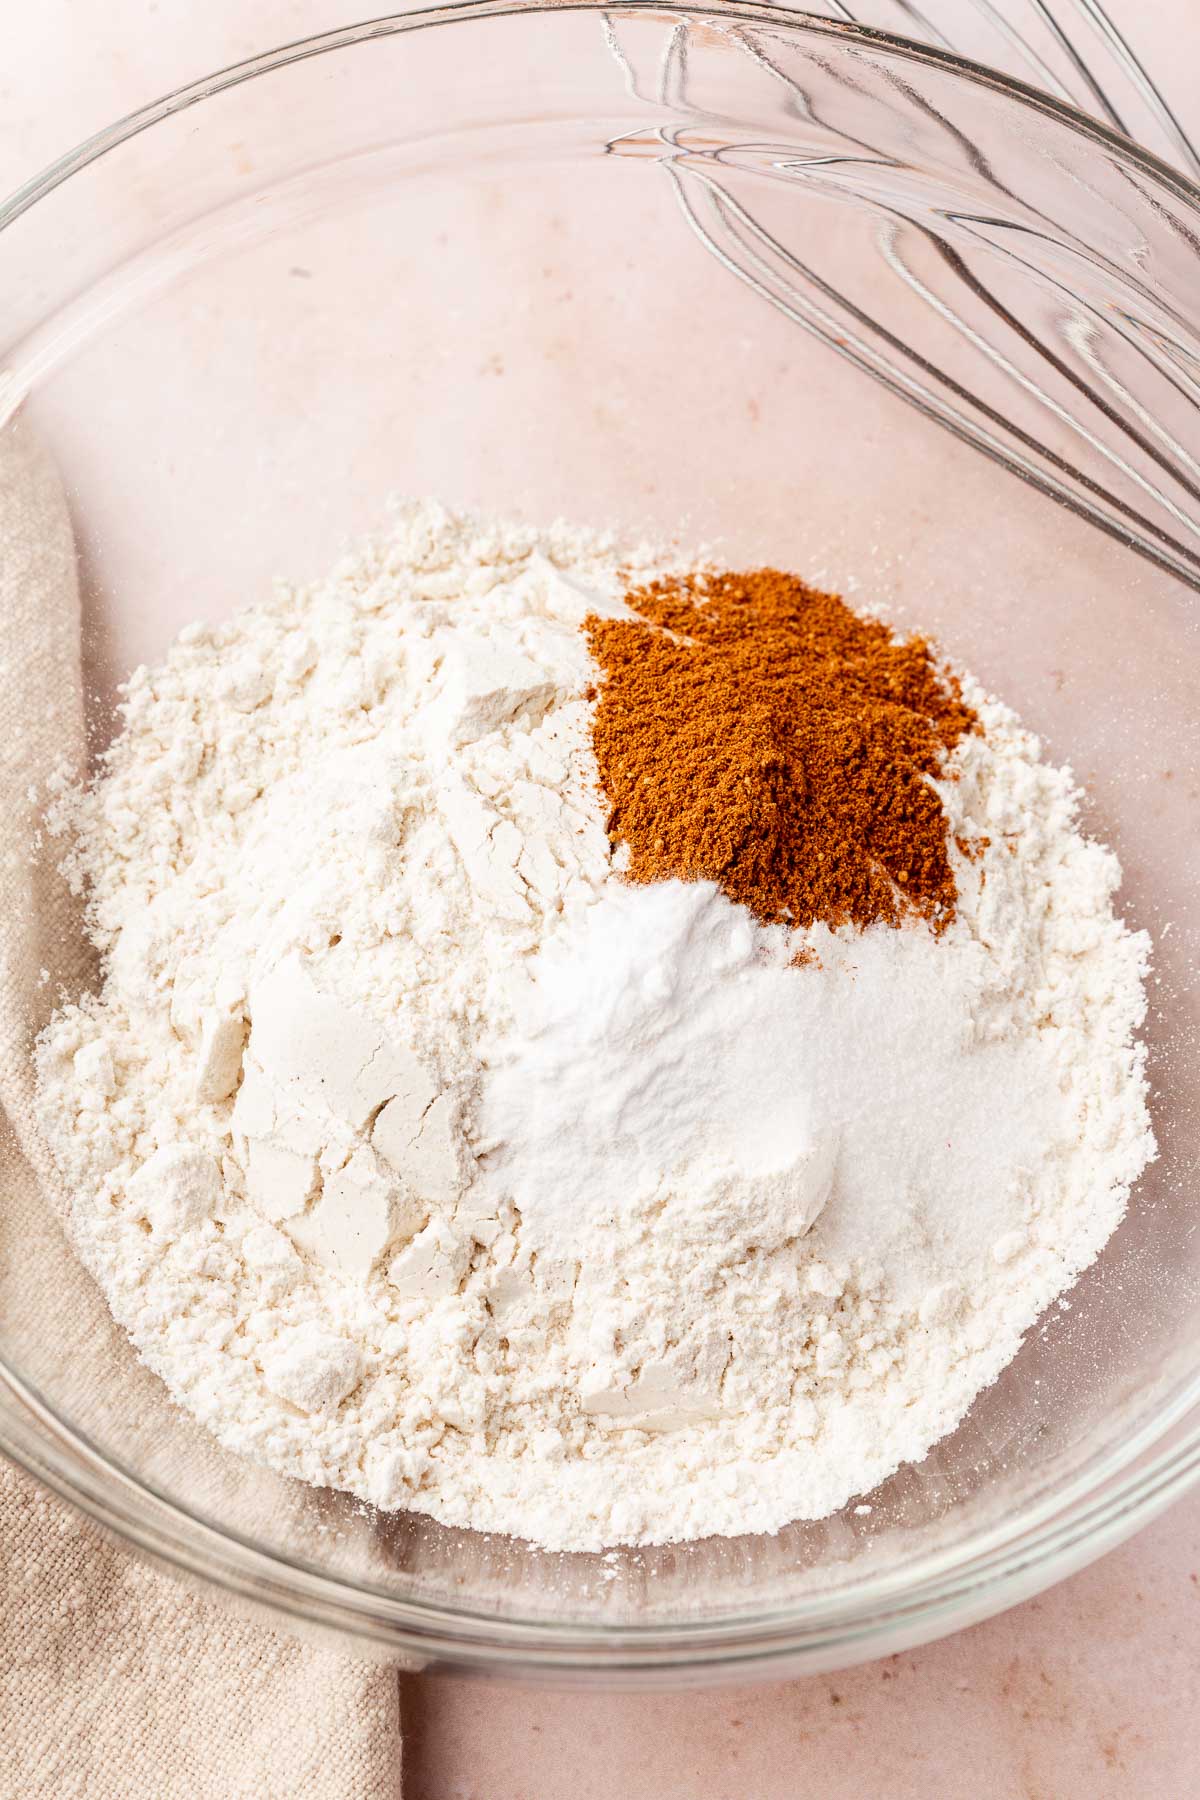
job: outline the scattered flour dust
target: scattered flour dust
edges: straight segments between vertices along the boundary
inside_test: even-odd
[[[145,1361],[224,1444],[312,1482],[441,1519],[572,1549],[773,1529],[833,1511],[930,1449],[1012,1357],[1031,1323],[1101,1250],[1153,1148],[1138,1045],[1148,944],[1114,917],[1115,857],[1080,834],[1070,772],[1046,766],[1011,712],[964,680],[986,730],[961,740],[940,787],[953,835],[988,847],[956,862],[959,915],[940,939],[922,925],[838,932],[762,927],[709,884],[628,885],[609,851],[589,737],[591,666],[580,624],[588,611],[621,612],[624,581],[658,566],[584,530],[485,523],[421,502],[312,588],[291,588],[220,626],[186,629],[160,668],[131,678],[121,732],[91,788],[60,793],[53,813],[106,963],[102,992],[58,1013],[38,1047],[42,1123],[72,1195],[78,1247]]]

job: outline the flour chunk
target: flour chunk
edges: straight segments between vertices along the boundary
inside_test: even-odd
[[[80,1048],[76,1053],[73,1060],[74,1072],[82,1090],[97,1104],[110,1098],[115,1091],[116,1081],[114,1062],[109,1046],[103,1039],[95,1039]]]
[[[408,1048],[389,1040],[383,1028],[363,1014],[318,991],[297,958],[291,958],[254,986],[251,995],[251,1047],[258,1063],[285,1093],[301,1103],[326,1107],[354,1130],[361,1130],[374,1111],[397,1093],[421,1095],[426,1106],[437,1092],[426,1070]]]
[[[555,684],[534,661],[505,644],[483,642],[451,632],[440,632],[434,639],[434,651],[442,656],[441,693],[429,712],[433,731],[444,734],[448,745],[459,746],[490,733],[523,713],[539,719],[555,698]]]
[[[330,1269],[363,1280],[393,1243],[411,1237],[425,1221],[429,1209],[394,1179],[367,1145],[357,1150],[342,1169],[326,1176],[318,1199],[303,1218],[294,1220],[288,1228],[294,1240]]]
[[[146,1218],[155,1237],[172,1237],[197,1226],[212,1215],[219,1204],[222,1190],[218,1165],[213,1156],[200,1148],[184,1144],[172,1144],[158,1149],[129,1181],[128,1196],[136,1214]]]
[[[432,1206],[449,1206],[459,1193],[460,1182],[454,1100],[449,1094],[440,1094],[419,1112],[417,1103],[424,1095],[410,1092],[395,1095],[381,1110],[372,1132],[372,1144],[386,1163]]]
[[[203,1016],[200,1027],[195,1084],[196,1098],[202,1102],[218,1102],[228,1097],[236,1087],[241,1068],[245,1028],[241,1016],[212,1010]]]
[[[389,1283],[399,1293],[415,1297],[433,1297],[455,1291],[470,1262],[469,1248],[443,1219],[434,1218],[389,1265],[387,1272]]]
[[[303,1213],[318,1184],[319,1168],[315,1157],[292,1149],[283,1143],[262,1139],[250,1139],[247,1146],[246,1173],[247,1190],[252,1203],[265,1219],[275,1223],[294,1218]]]
[[[288,1345],[264,1357],[264,1376],[271,1391],[309,1415],[334,1409],[357,1387],[362,1377],[363,1361],[357,1346],[348,1339],[310,1328],[303,1331]]]

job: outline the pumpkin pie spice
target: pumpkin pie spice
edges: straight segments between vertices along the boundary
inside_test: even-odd
[[[712,880],[765,924],[894,925],[916,916],[940,932],[954,916],[957,891],[948,853],[948,825],[932,781],[963,734],[978,729],[974,713],[924,637],[898,638],[884,622],[856,614],[843,600],[774,568],[658,579],[625,595],[635,618],[589,617],[584,628],[602,676],[592,732],[612,842],[627,847],[630,881]]]

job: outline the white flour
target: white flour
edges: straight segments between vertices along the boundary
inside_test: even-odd
[[[1038,763],[1036,741],[967,681],[987,734],[963,738],[941,789],[952,833],[991,844],[976,862],[958,856],[959,918],[941,940],[919,926],[837,934],[764,929],[707,884],[624,885],[610,861],[588,732],[591,665],[578,624],[590,609],[616,610],[630,558],[587,532],[482,525],[421,504],[317,587],[291,591],[219,628],[186,631],[161,669],[133,677],[123,732],[96,787],[57,805],[108,965],[102,995],[56,1017],[39,1048],[43,1124],[73,1195],[77,1243],[144,1358],[223,1442],[291,1473],[374,1500],[568,1549],[759,1530],[834,1510],[943,1437],[1017,1350],[1023,1331],[1101,1249],[1153,1148],[1136,1045],[1147,944],[1112,917],[1116,860],[1078,834],[1070,775]]]

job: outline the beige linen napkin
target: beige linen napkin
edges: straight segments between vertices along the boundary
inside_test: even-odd
[[[0,1458],[0,1800],[327,1800],[396,1800],[400,1792],[398,1681],[393,1671],[303,1643],[239,1616],[219,1594],[195,1593],[139,1558]],[[0,431],[0,1100],[9,1137],[0,1205],[0,1305],[8,1344],[24,1331],[44,1359],[48,1342],[90,1420],[124,1402],[161,1438],[168,1404],[156,1384],[123,1353],[96,1287],[65,1249],[58,1218],[64,1210],[31,1122],[30,1026],[45,1019],[61,986],[76,987],[88,971],[81,943],[72,899],[48,862],[35,868],[30,855],[34,794],[62,756],[83,765],[79,612],[71,528],[58,479],[21,425]],[[291,1485],[265,1490],[264,1506],[303,1511]],[[188,1449],[198,1472],[218,1456],[205,1445]]]

